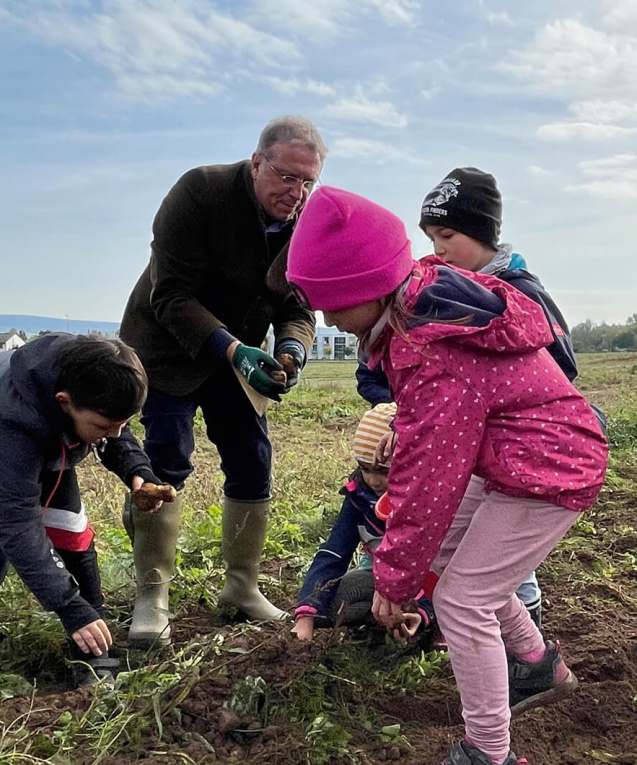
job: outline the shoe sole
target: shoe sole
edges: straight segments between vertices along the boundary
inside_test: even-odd
[[[519,702],[510,709],[513,718],[532,709],[541,706],[546,706],[558,702],[572,694],[575,690],[578,684],[577,678],[570,669],[566,679],[558,685],[544,692],[532,696]]]

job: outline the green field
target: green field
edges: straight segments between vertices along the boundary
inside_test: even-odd
[[[84,499],[96,530],[106,593],[124,670],[114,690],[66,691],[68,669],[60,653],[65,638],[56,618],[43,612],[13,573],[0,589],[0,695],[0,763],[123,764],[143,758],[144,763],[215,763],[248,762],[261,765],[376,763],[398,758],[408,765],[434,765],[462,731],[455,688],[446,656],[339,631],[321,632],[310,646],[299,644],[289,633],[290,625],[240,625],[218,610],[216,597],[222,578],[219,530],[221,481],[215,449],[205,438],[199,422],[194,474],[185,490],[186,509],[171,603],[176,630],[173,648],[144,654],[127,650],[126,633],[134,592],[132,553],[119,516],[125,489],[99,465],[88,462],[80,469]],[[579,387],[593,402],[607,410],[612,451],[607,484],[596,510],[587,513],[540,570],[546,597],[546,629],[549,636],[562,638],[569,661],[583,681],[579,695],[547,711],[536,711],[514,724],[513,747],[536,765],[561,765],[588,762],[637,763],[634,717],[637,700],[637,457],[637,354],[582,355]],[[358,418],[366,407],[355,391],[355,362],[310,362],[299,386],[268,414],[275,454],[272,518],[265,553],[263,587],[277,604],[292,608],[304,571],[341,505],[338,490],[352,468],[351,439]]]

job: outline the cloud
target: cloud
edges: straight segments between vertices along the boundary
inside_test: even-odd
[[[552,175],[551,172],[539,166],[531,165],[527,167],[528,172],[533,176],[538,177],[546,177]]]
[[[596,99],[586,101],[576,102],[570,105],[569,109],[575,116],[577,120],[587,122],[612,123],[627,121],[637,120],[637,100],[611,100]]]
[[[355,91],[354,95],[348,98],[342,98],[335,102],[326,106],[323,110],[324,114],[337,120],[360,122],[376,124],[385,127],[394,127],[403,128],[407,126],[408,120],[406,116],[400,113],[390,101],[373,101],[363,94],[359,86]]]
[[[49,46],[60,48],[111,71],[120,93],[127,97],[166,99],[196,95],[211,96],[226,85],[229,58],[260,73],[265,68],[278,69],[281,62],[298,62],[301,56],[296,44],[288,39],[268,33],[230,15],[220,13],[209,0],[102,0],[100,10],[80,0],[51,3],[26,1],[21,4],[9,3],[10,21]]]
[[[414,0],[359,0],[356,4],[343,0],[313,0],[313,2],[299,2],[299,0],[253,0],[253,7],[263,22],[276,27],[285,27],[305,37],[328,37],[337,38],[342,36],[346,30],[359,20],[361,13],[376,14],[389,26],[412,25],[416,23],[420,4]]]
[[[622,154],[594,160],[585,160],[578,163],[578,168],[583,176],[588,179],[581,183],[571,184],[565,187],[565,191],[572,193],[583,193],[596,197],[603,197],[623,201],[630,201],[637,198],[637,155],[631,154]]]
[[[587,122],[580,122],[568,123],[563,122],[544,125],[539,127],[536,134],[539,139],[545,141],[555,141],[562,142],[577,139],[591,141],[609,142],[627,137],[637,133],[637,127],[633,128],[612,125]]]
[[[561,19],[546,25],[538,31],[532,43],[524,50],[511,52],[509,60],[498,65],[499,69],[510,73],[543,91],[553,92],[560,90],[574,94],[582,94],[586,97],[622,93],[627,97],[632,97],[637,76],[637,37],[587,26],[577,19]]]
[[[285,79],[272,76],[265,76],[262,80],[275,90],[285,95],[295,95],[300,92],[304,92],[313,95],[327,97],[335,95],[335,88],[326,83],[317,81],[311,79],[301,80],[294,78]]]
[[[385,164],[397,161],[404,161],[415,164],[426,164],[425,160],[419,157],[414,153],[380,141],[349,137],[343,137],[331,142],[330,156],[348,159],[362,160],[379,164]]]
[[[585,175],[598,176],[604,176],[622,171],[627,168],[633,172],[637,169],[637,155],[631,154],[623,154],[595,160],[586,160],[578,163],[578,167]],[[636,165],[634,169],[629,166]]]
[[[493,12],[486,12],[486,18],[490,25],[504,25],[513,26],[513,23],[509,16],[506,12],[497,13]]]

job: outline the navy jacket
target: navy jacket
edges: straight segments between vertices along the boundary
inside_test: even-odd
[[[508,269],[496,274],[498,278],[502,279],[510,284],[541,306],[548,320],[553,335],[554,341],[547,349],[564,372],[568,379],[572,382],[578,375],[577,363],[571,340],[569,328],[559,309],[545,289],[537,276],[523,269]]]
[[[307,573],[299,595],[298,607],[309,606],[315,609],[318,618],[327,614],[335,595],[339,580],[349,569],[355,552],[361,543],[371,553],[377,547],[385,533],[385,522],[376,516],[375,507],[378,497],[362,480],[359,471],[354,471],[347,484],[339,492],[344,495],[343,504],[330,533],[328,540],[320,546]],[[430,619],[433,615],[433,608],[428,598],[422,597],[418,599],[418,606],[428,614]]]
[[[60,350],[73,336],[61,333],[51,333],[28,343],[20,349],[0,353],[0,549],[45,609],[56,612],[69,634],[99,618],[97,612],[80,596],[77,584],[56,553],[45,531],[42,508],[61,470],[71,470],[88,454],[90,446],[77,442],[71,421],[54,398],[57,376],[56,361]],[[138,475],[148,481],[159,483],[152,473],[149,461],[129,429],[125,428],[119,439],[105,439],[100,457],[106,467],[117,474],[129,487],[133,476]]]
[[[568,326],[558,307],[544,288],[537,276],[523,269],[515,268],[501,271],[494,275],[507,282],[541,306],[549,323],[554,341],[547,349],[571,382],[579,373]],[[426,291],[432,300],[431,306],[421,307],[423,315],[430,321],[434,311],[438,320],[451,320],[461,317],[465,305],[471,303],[467,296],[456,294],[458,282],[452,277],[450,268],[449,273],[438,283],[438,289]],[[370,370],[364,362],[360,362],[356,372],[358,393],[373,406],[379,403],[393,401],[386,376],[380,367]]]

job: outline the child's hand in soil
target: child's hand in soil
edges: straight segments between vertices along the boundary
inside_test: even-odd
[[[393,629],[392,634],[395,640],[400,643],[405,643],[416,634],[422,622],[422,616],[418,613],[404,613],[403,615],[404,621],[399,625]]]
[[[106,624],[101,618],[86,625],[70,635],[80,649],[85,653],[91,653],[96,656],[100,656],[107,651],[113,642],[111,634]]]
[[[312,640],[315,621],[315,616],[300,616],[291,631],[292,633],[296,634],[299,640]]]

